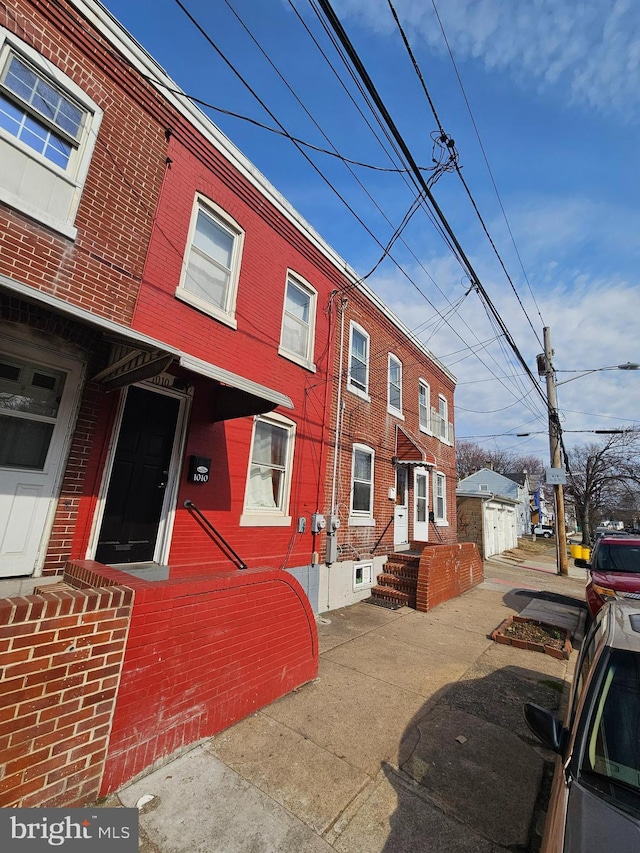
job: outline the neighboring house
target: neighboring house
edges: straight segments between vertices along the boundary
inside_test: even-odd
[[[515,500],[485,490],[473,491],[466,491],[459,487],[456,494],[458,541],[463,542],[471,542],[476,545],[483,560],[518,545],[517,521],[517,504]]]
[[[529,534],[531,530],[531,517],[530,504],[532,491],[527,472],[520,472],[506,473],[504,476],[516,483],[517,487],[516,498],[518,502],[517,507],[517,515],[518,535],[520,536]]]
[[[529,534],[531,526],[529,485],[526,473],[520,474],[501,474],[489,468],[483,468],[458,482],[457,490],[467,493],[472,492],[496,494],[512,499],[516,508],[516,530],[518,536]]]
[[[332,411],[339,414],[330,442],[325,497],[328,531],[321,586],[329,596],[320,606],[330,610],[368,595],[390,552],[456,542],[455,488],[455,454],[453,416],[455,378],[364,285],[350,290],[338,302],[335,373]]]

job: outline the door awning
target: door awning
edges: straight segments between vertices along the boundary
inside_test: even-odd
[[[132,329],[109,320],[56,297],[0,275],[0,286],[23,299],[84,324],[98,329],[113,346],[109,365],[92,378],[102,383],[111,390],[159,376],[172,364],[177,364],[186,370],[214,381],[218,385],[212,413],[212,420],[218,421],[268,412],[279,406],[294,409],[293,403],[288,396],[245,377],[227,370]]]
[[[404,427],[396,424],[396,444],[394,460],[398,463],[434,467],[436,463],[435,455],[425,450],[416,437]]]

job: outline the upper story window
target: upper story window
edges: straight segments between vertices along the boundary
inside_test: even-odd
[[[289,525],[292,519],[288,516],[295,435],[295,423],[277,414],[255,417],[248,475],[245,494],[244,509],[240,522],[242,526],[257,525]]]
[[[315,370],[314,359],[314,342],[317,293],[313,287],[299,277],[290,272],[287,277],[279,353],[311,370]]]
[[[102,114],[97,105],[69,78],[31,48],[0,27],[0,199],[34,219],[72,238],[76,235],[74,221]]]
[[[423,380],[419,380],[418,397],[419,395],[418,404],[419,427],[421,431],[430,432],[430,386]]]
[[[440,394],[439,401],[439,435],[442,439],[447,440],[448,414],[448,404],[446,399]]]
[[[236,329],[235,313],[237,290],[244,233],[237,223],[216,205],[202,197],[198,196],[194,207],[182,277],[176,296]]]
[[[402,364],[398,358],[390,353],[388,359],[388,411],[398,416],[402,416]]]
[[[356,323],[352,322],[350,334],[348,388],[359,396],[368,397],[370,346],[370,339],[368,333]]]
[[[2,89],[0,93],[0,124],[9,133],[63,169],[67,168],[72,153],[78,144],[86,112],[28,65],[23,59],[10,51],[2,73]]]

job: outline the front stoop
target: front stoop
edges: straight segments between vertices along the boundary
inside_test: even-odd
[[[366,600],[370,603],[389,608],[396,609],[402,606],[409,606],[415,610],[418,573],[420,560],[420,555],[415,553],[400,552],[391,554],[388,559],[383,572],[377,577],[377,585],[371,589],[371,597]]]

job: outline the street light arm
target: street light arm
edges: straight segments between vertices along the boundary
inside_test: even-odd
[[[640,367],[637,363],[628,362],[623,364],[598,368],[582,372],[564,381],[555,383],[557,388],[559,386],[591,374],[597,372],[613,370],[622,370],[631,371],[638,370]],[[555,371],[558,372],[572,372],[570,371]]]

